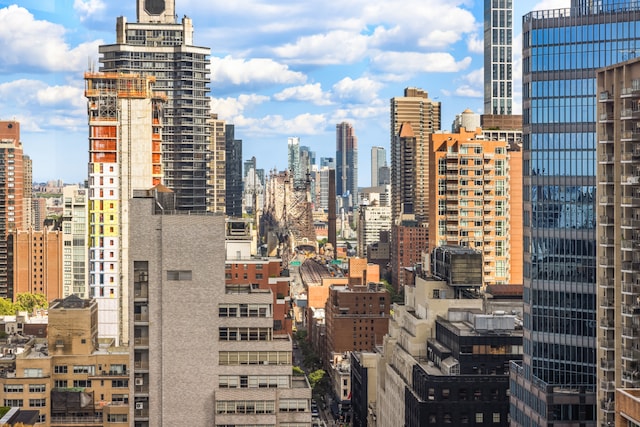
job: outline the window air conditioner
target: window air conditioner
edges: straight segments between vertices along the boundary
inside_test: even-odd
[[[144,409],[144,403],[142,402],[136,402],[135,406],[136,410],[140,410]]]
[[[144,381],[143,378],[135,378],[135,384],[136,386],[140,386],[144,385]]]

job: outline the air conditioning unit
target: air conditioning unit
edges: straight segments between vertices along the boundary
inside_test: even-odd
[[[144,385],[144,381],[143,378],[135,378],[135,384],[136,386],[140,386]]]
[[[136,402],[135,404],[135,408],[136,410],[140,410],[144,409],[144,403],[142,402]]]

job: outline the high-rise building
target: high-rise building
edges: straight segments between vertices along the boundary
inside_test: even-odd
[[[373,187],[385,184],[380,180],[380,168],[387,166],[386,151],[384,147],[375,146],[371,148],[371,181],[370,185]]]
[[[63,293],[63,235],[61,231],[42,230],[38,231],[31,227],[26,230],[15,230],[10,232],[8,237],[9,257],[11,264],[9,282],[13,292],[13,298],[22,293],[34,293],[43,294],[47,301],[52,301],[61,297]]]
[[[243,174],[242,151],[242,140],[235,138],[235,125],[231,124],[226,124],[225,129],[225,138],[226,156],[225,165],[226,171],[225,175],[226,179],[226,188],[225,192],[226,204],[225,212],[227,216],[241,218],[242,214],[243,188]]]
[[[430,135],[429,147],[430,153],[429,163],[430,179],[437,191],[430,192],[429,209],[430,226],[428,252],[439,246],[450,245],[464,246],[483,252],[483,285],[508,284],[522,284],[522,154],[520,146],[502,141],[484,140],[481,128],[465,130],[463,126],[457,133],[437,133]]]
[[[160,1],[154,0],[137,0],[137,23],[128,23],[125,17],[118,17],[116,25],[116,43],[100,46],[101,71],[124,73],[138,73],[144,76],[153,76],[157,79],[155,89],[167,93],[167,102],[164,109],[165,125],[163,132],[163,164],[165,185],[175,191],[179,209],[205,211],[211,206],[209,167],[211,159],[209,120],[210,116],[209,79],[210,48],[194,46],[193,21],[185,15],[180,24],[176,22],[175,0]]]
[[[353,126],[345,122],[336,125],[336,189],[338,197],[343,197],[346,202],[342,206],[347,206],[351,209],[355,208],[358,200],[357,196],[358,186],[358,162],[357,139]]]
[[[300,158],[300,137],[289,137],[287,142],[288,158],[288,169],[290,174],[291,180],[293,178],[294,188],[301,188],[304,184],[304,176],[305,172],[303,172],[301,163]]]
[[[128,205],[134,189],[147,188],[160,183],[162,178],[161,139],[163,97],[152,92],[153,78],[116,73],[85,73],[89,120],[89,269],[90,297],[97,301],[101,320],[99,332],[101,337],[127,341],[128,337],[127,305],[128,301],[128,234],[129,226]]]
[[[428,170],[424,170],[428,165],[427,151],[428,135],[440,129],[441,123],[441,103],[430,99],[426,91],[416,88],[405,88],[403,97],[393,97],[390,102],[390,125],[392,208],[392,219],[395,223],[402,212],[402,200],[407,199],[401,189],[401,177],[407,172],[401,162],[402,145],[400,138],[400,129],[404,123],[410,123],[416,146],[416,156],[415,163],[421,168],[415,171],[416,177],[415,187],[417,191],[413,202],[416,218],[421,222],[427,222],[425,199],[429,188],[428,175]]]
[[[596,223],[596,123],[596,69],[625,60],[640,40],[636,29],[640,21],[640,8],[636,1],[620,1],[615,8],[604,11],[612,2],[594,2],[590,0],[573,0],[569,9],[533,11],[523,17],[523,173],[524,223],[524,354],[522,364],[512,363],[511,390],[511,421],[514,426],[561,424],[565,426],[596,425],[597,411],[601,414],[600,426],[614,421],[611,412],[596,404],[596,391],[598,387],[611,396],[614,382],[600,381],[597,374],[598,352],[604,352],[611,342],[596,342],[598,311],[595,294],[606,294],[596,280]],[[607,378],[614,374],[606,371]]]
[[[391,209],[389,205],[384,206],[377,204],[361,204],[359,210],[359,218],[357,230],[358,244],[357,249],[359,257],[367,258],[367,246],[380,241],[380,233],[391,231]]]
[[[0,298],[13,298],[13,293],[8,284],[8,273],[9,269],[7,238],[10,232],[27,227],[25,209],[31,205],[25,203],[25,173],[25,164],[30,165],[30,160],[25,159],[20,138],[20,124],[15,121],[0,121],[0,257]]]
[[[72,294],[84,299],[89,295],[89,290],[87,276],[88,256],[87,246],[88,214],[88,189],[77,186],[64,186],[63,191],[63,214],[61,223],[63,234],[63,286],[62,297],[65,298]]]
[[[225,284],[225,218],[221,215],[183,215],[173,209],[173,194],[160,187],[136,193],[131,203],[131,253],[129,268],[133,278],[133,292],[130,296],[132,328],[130,340],[133,344],[129,364],[133,367],[130,379],[133,385],[131,420],[135,427],[190,425],[195,426],[217,426],[246,424],[265,425],[311,424],[310,408],[311,390],[305,377],[293,377],[292,372],[292,343],[289,335],[274,332],[274,297],[271,291],[247,284]],[[209,339],[194,339],[205,336]]]
[[[210,122],[211,139],[210,144],[212,154],[210,164],[209,186],[212,192],[211,201],[208,210],[214,212],[219,212],[224,213],[226,208],[226,138],[225,134],[226,130],[226,124],[224,120],[220,120],[216,114],[212,114]]]
[[[640,388],[638,338],[640,334],[640,259],[638,251],[640,247],[640,133],[640,59],[635,59],[598,70],[597,77],[598,109],[597,142],[598,224],[597,237],[597,304],[598,310],[597,357],[600,361],[597,372],[599,411],[599,419],[603,424],[620,425],[614,418],[619,396],[617,389]]]
[[[513,54],[512,50],[513,34],[513,0],[484,0],[484,85],[484,113],[491,115],[512,115],[512,74]]]
[[[335,158],[331,157],[321,157],[320,160],[320,168],[326,167],[330,168],[335,169]]]

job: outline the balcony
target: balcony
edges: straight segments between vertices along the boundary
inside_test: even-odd
[[[621,206],[624,207],[640,207],[640,198],[636,197],[621,197]]]
[[[615,344],[615,340],[611,339],[603,338],[599,340],[599,344],[600,348],[605,349],[614,349]]]
[[[614,197],[612,196],[601,196],[599,200],[599,204],[602,206],[609,205],[613,205],[614,203]]]
[[[614,118],[614,116],[612,112],[604,112],[606,113],[601,113],[599,117],[599,123],[606,123],[613,122]]]
[[[636,98],[640,97],[640,90],[634,87],[629,87],[625,88],[622,88],[621,93],[621,98]]]
[[[615,391],[615,386],[614,381],[610,381],[604,380],[600,382],[600,390],[605,391]]]
[[[609,164],[614,162],[614,158],[613,154],[601,154],[599,157],[599,163],[602,164]]]
[[[638,350],[632,349],[624,349],[622,350],[622,354],[621,356],[623,360],[630,361],[637,361],[639,356],[639,354]]]
[[[623,371],[622,374],[622,381],[627,384],[623,385],[626,387],[633,388],[637,388],[640,384],[640,373],[637,371]]]
[[[600,321],[600,327],[604,329],[615,329],[615,324],[613,319],[605,317],[602,317]]]
[[[598,262],[599,266],[605,268],[609,268],[614,266],[614,260],[612,257],[602,256],[598,258]]]
[[[604,370],[614,370],[615,368],[615,361],[602,358],[600,360],[600,368]]]
[[[628,218],[622,218],[621,223],[621,228],[626,229],[640,229],[640,220]],[[621,243],[622,244],[625,242],[631,242],[628,240],[626,240]]]
[[[621,268],[622,272],[629,273],[635,273],[640,272],[640,263],[636,262],[628,261],[623,261],[622,264]]]
[[[640,284],[639,284],[632,282],[625,282],[623,281],[621,285],[621,290],[622,294],[631,295],[636,295],[640,293]]]
[[[622,142],[633,141],[640,141],[640,132],[636,131],[623,131],[621,135],[621,140]]]
[[[621,176],[621,185],[636,185],[640,183],[640,177],[633,175],[629,175],[625,176]]]
[[[609,175],[605,174],[599,176],[599,181],[598,179],[599,184],[604,185],[611,185],[614,183],[614,179],[613,175]]]
[[[598,98],[599,102],[605,102],[612,101],[613,99],[613,97],[610,92],[606,91],[603,91],[599,93],[599,97]]]
[[[626,120],[635,119],[640,117],[640,111],[632,109],[623,109],[620,114],[620,119],[622,120]]]
[[[621,307],[621,312],[623,316],[630,317],[634,317],[640,315],[640,306],[639,306],[635,304],[622,304]]]
[[[615,402],[612,401],[607,399],[602,399],[600,402],[600,409],[604,412],[610,412],[615,413]]]
[[[610,226],[614,225],[614,218],[606,215],[601,215],[599,218],[599,225],[604,226]],[[602,200],[604,198],[601,198],[601,202]],[[613,197],[610,198],[613,200]]]
[[[614,239],[611,237],[605,236],[601,236],[599,240],[600,246],[610,247],[614,246]]]
[[[637,339],[640,335],[638,329],[638,327],[624,327],[622,330],[622,337],[628,339]]]
[[[614,298],[610,297],[604,297],[600,299],[599,304],[600,308],[607,309],[612,309],[614,305]]]

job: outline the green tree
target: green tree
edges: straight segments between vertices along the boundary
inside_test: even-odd
[[[9,300],[4,298],[0,298],[0,315],[15,315],[15,307],[13,303]]]
[[[325,377],[326,373],[325,371],[321,369],[317,369],[316,371],[310,372],[308,376],[311,387],[313,389],[321,382],[324,377]]]
[[[297,366],[293,366],[292,368],[294,377],[295,376],[304,376],[304,372],[301,368]]]
[[[48,308],[48,303],[44,294],[36,293],[37,294],[27,293],[21,293],[16,296],[15,310],[24,311],[31,313],[36,309],[41,308],[45,309]]]

